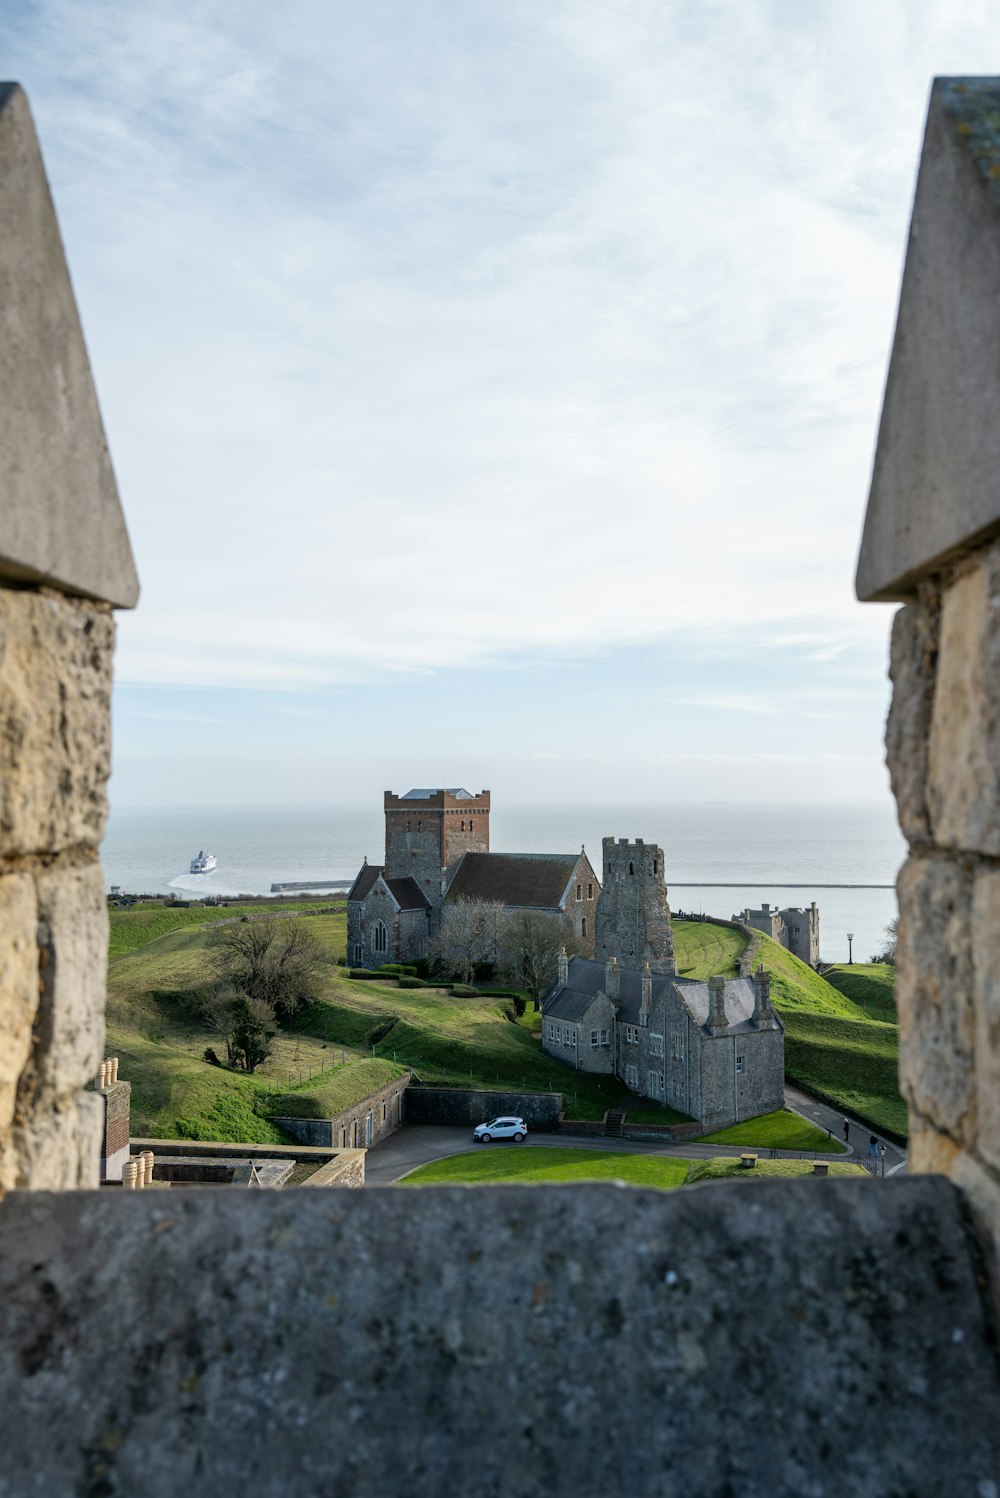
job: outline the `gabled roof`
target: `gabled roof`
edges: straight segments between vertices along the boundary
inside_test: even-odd
[[[413,879],[409,877],[399,878],[385,878],[384,866],[365,864],[356,879],[347,897],[349,902],[360,902],[366,899],[380,876],[400,909],[429,909],[429,903]]]
[[[552,910],[561,910],[581,854],[520,854],[467,852],[461,859],[446,894],[446,900],[473,899],[496,901],[508,906]]]
[[[574,956],[569,963],[568,982],[565,988],[554,988],[543,1004],[543,1014],[573,1020],[581,1015],[597,993],[606,991],[606,965],[602,962]],[[652,1009],[664,1001],[678,1002],[687,1010],[693,1024],[703,1026],[707,1023],[709,1008],[708,983],[668,975],[652,973]],[[754,987],[750,978],[726,979],[724,991],[727,1023],[731,1030],[749,1028],[754,1008]],[[622,1023],[639,1024],[642,976],[638,969],[621,968],[619,982],[620,1000],[616,1016]],[[773,1025],[780,1028],[780,1021],[772,1010]],[[580,999],[587,1002],[580,1008]]]

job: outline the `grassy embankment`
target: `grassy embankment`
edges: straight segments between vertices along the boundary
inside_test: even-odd
[[[895,1024],[897,1020],[895,996],[895,967],[888,964],[854,964],[833,966],[823,975],[830,984],[859,1007],[872,1019]]]
[[[120,953],[109,974],[108,1045],[121,1059],[122,1075],[133,1081],[134,1132],[153,1135],[266,1140],[277,1137],[274,1125],[254,1112],[268,1093],[281,1092],[268,1106],[271,1112],[320,1117],[331,1115],[408,1067],[426,1081],[478,1087],[562,1091],[572,1116],[595,1119],[622,1100],[623,1089],[614,1079],[589,1077],[543,1055],[529,1031],[517,1023],[509,999],[453,999],[439,989],[400,990],[390,982],[352,980],[334,962],[344,952],[345,913],[307,917],[329,958],[321,997],[277,1043],[271,1060],[251,1078],[209,1066],[201,1056],[217,1039],[197,1022],[197,1002],[209,979],[206,920],[232,918],[226,911],[139,909],[112,912],[112,950]],[[880,1022],[777,945],[765,939],[761,956],[772,974],[772,994],[786,1027],[786,1069],[790,1078],[885,1127],[905,1132],[905,1108],[895,1088],[895,1026]],[[678,969],[685,976],[706,978],[714,972],[735,974],[745,938],[725,927],[679,921],[676,925]],[[770,1124],[766,1144],[796,1149],[800,1121],[789,1115],[790,1134]],[[681,1115],[645,1105],[656,1122],[670,1122]]]
[[[778,1176],[785,1177],[812,1175],[811,1161],[759,1161],[753,1171],[744,1169],[737,1157],[697,1161],[551,1147],[535,1147],[523,1150],[500,1148],[479,1154],[464,1153],[424,1165],[400,1182],[403,1187],[448,1184],[548,1183],[617,1180],[631,1185],[667,1189],[703,1181],[733,1178],[749,1180]],[[862,1167],[848,1163],[831,1162],[830,1175],[866,1176]]]

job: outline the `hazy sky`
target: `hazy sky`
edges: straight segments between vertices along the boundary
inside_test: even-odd
[[[852,584],[928,87],[933,74],[998,70],[1000,18],[994,5],[904,0],[504,0],[228,0],[44,0],[7,7],[6,69],[29,89],[64,233],[144,592],[136,613],[120,616],[113,794],[116,804],[349,801],[431,782],[492,786],[495,798],[881,797],[887,608],[856,605]]]

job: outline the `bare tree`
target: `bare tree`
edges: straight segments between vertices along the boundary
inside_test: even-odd
[[[297,918],[242,920],[216,928],[210,939],[212,960],[221,983],[229,985],[247,998],[268,1003],[280,1021],[286,1021],[320,994],[324,955],[313,933]]]
[[[273,1006],[266,1000],[250,997],[229,983],[219,983],[203,1007],[203,1017],[224,1042],[229,1067],[251,1073],[270,1056],[278,1027]]]
[[[506,980],[528,992],[536,1008],[542,994],[557,976],[559,951],[564,945],[570,955],[580,951],[580,942],[575,938],[570,920],[536,911],[518,910],[507,914],[500,968]]]
[[[872,954],[870,962],[895,965],[898,929],[898,915],[888,922],[883,930],[884,945],[879,952]]]
[[[440,926],[430,944],[429,955],[433,963],[463,983],[470,983],[478,968],[498,965],[502,955],[507,917],[503,903],[479,899],[458,899],[444,905]]]

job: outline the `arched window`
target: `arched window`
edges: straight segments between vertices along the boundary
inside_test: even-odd
[[[388,944],[387,939],[387,929],[385,925],[381,920],[377,920],[374,925],[373,929],[372,940],[373,950],[378,954],[382,954],[386,953]]]

